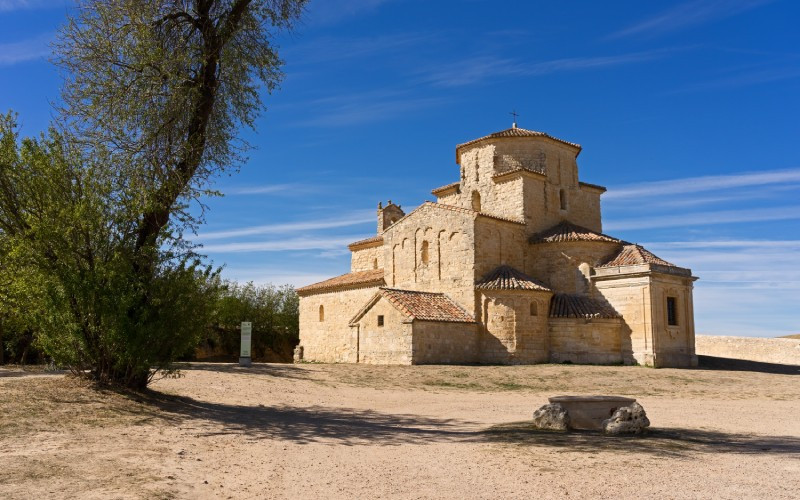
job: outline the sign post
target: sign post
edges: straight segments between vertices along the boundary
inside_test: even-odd
[[[251,346],[252,322],[242,322],[240,327],[241,333],[241,343],[239,365],[247,367],[251,366]]]

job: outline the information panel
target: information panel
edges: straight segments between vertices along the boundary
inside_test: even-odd
[[[251,346],[252,322],[241,322],[241,343],[240,358],[251,358]]]

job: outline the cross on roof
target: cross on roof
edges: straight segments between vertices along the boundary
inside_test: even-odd
[[[516,128],[516,125],[518,113],[514,110],[508,114],[511,114],[513,117],[513,128]]]

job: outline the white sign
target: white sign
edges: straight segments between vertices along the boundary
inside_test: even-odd
[[[252,322],[241,322],[241,341],[240,358],[251,358],[251,346]]]

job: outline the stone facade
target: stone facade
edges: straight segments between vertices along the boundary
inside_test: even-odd
[[[350,273],[300,289],[300,335],[303,361],[413,364],[422,363],[535,363],[548,362],[645,364],[655,366],[695,366],[692,290],[694,278],[690,271],[662,260],[643,248],[602,233],[600,197],[606,188],[579,181],[577,159],[581,146],[540,133],[515,127],[456,146],[456,160],[460,168],[459,181],[433,190],[438,202],[426,202],[408,214],[393,202],[378,205],[377,235],[349,245],[352,255]]]

